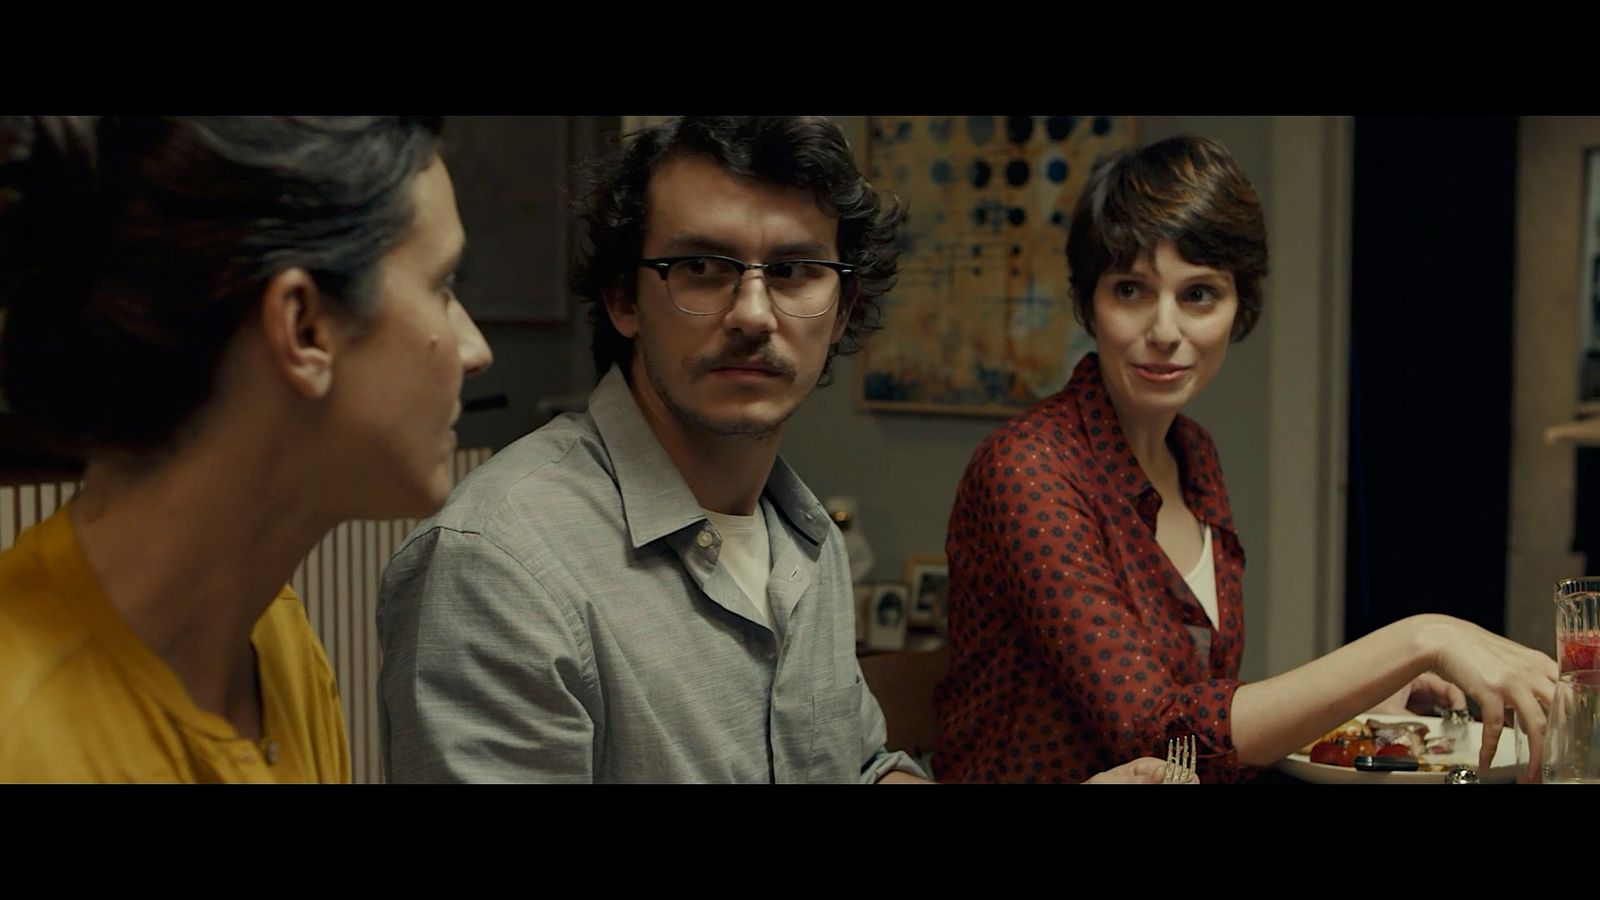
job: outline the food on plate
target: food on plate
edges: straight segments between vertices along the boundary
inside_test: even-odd
[[[1384,723],[1371,722],[1376,738],[1382,746],[1398,745],[1407,748],[1410,755],[1421,760],[1428,751],[1428,743],[1427,739],[1429,728],[1426,723],[1411,721]]]
[[[1350,753],[1346,745],[1336,741],[1322,741],[1315,744],[1308,755],[1312,762],[1328,765],[1349,767],[1353,765],[1354,755]]]
[[[1455,752],[1456,740],[1454,736],[1429,735],[1429,724],[1418,721],[1384,722],[1370,718],[1365,722],[1350,720],[1299,751],[1314,763],[1352,768],[1357,757],[1408,757],[1418,761],[1418,771],[1441,772],[1448,770],[1449,765],[1431,760],[1431,756],[1447,756]]]
[[[1371,738],[1359,738],[1348,742],[1346,746],[1349,753],[1352,758],[1360,756],[1375,756],[1379,748],[1377,741]]]
[[[1426,741],[1423,753],[1430,755],[1449,755],[1455,752],[1456,738],[1444,736],[1433,736]]]
[[[1408,733],[1414,733],[1420,737],[1428,733],[1429,728],[1426,723],[1414,721],[1405,721],[1388,723],[1373,721],[1369,723],[1374,737],[1384,742],[1393,742],[1404,739],[1404,735]]]
[[[1352,719],[1332,730],[1299,750],[1301,754],[1309,755],[1316,744],[1327,742],[1346,741],[1363,738],[1371,738],[1375,736],[1373,730],[1368,724]]]

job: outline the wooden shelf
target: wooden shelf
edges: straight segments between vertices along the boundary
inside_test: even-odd
[[[1547,427],[1544,432],[1544,440],[1547,445],[1555,445],[1561,443],[1571,443],[1580,446],[1600,446],[1600,417],[1594,418],[1581,418]]]

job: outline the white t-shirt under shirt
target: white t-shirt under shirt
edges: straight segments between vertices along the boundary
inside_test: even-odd
[[[771,565],[771,552],[765,516],[766,499],[762,498],[754,515],[738,516],[703,510],[708,519],[720,532],[723,539],[718,561],[727,567],[734,580],[749,598],[760,621],[769,629],[774,629],[767,589]]]
[[[1218,608],[1212,544],[1210,527],[1202,525],[1202,546],[1199,558],[1184,579],[1200,603],[1214,627],[1218,627]]]

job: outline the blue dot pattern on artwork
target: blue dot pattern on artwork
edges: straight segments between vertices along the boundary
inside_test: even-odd
[[[911,137],[913,128],[912,122],[908,120],[903,120],[896,125],[896,140],[901,141],[906,141]]]
[[[970,216],[974,225],[997,235],[1005,224],[1005,210],[999,203],[992,199],[985,198],[978,201],[972,209]]]
[[[982,363],[974,362],[972,366],[972,375],[979,384],[982,395],[992,402],[1003,403],[1013,401],[1013,386],[1015,375],[1003,369],[984,366]]]
[[[973,187],[980,189],[985,187],[992,178],[992,168],[986,160],[978,159],[973,162],[969,168],[969,178]]]
[[[1007,138],[1012,142],[1020,145],[1026,143],[1032,135],[1034,130],[1034,121],[1032,116],[1007,116]]]
[[[1046,122],[1046,132],[1051,141],[1058,142],[1063,140],[1070,135],[1079,117],[1073,116],[1049,116]]]
[[[887,373],[881,372],[867,372],[863,379],[863,392],[866,399],[880,401],[906,401],[912,399],[917,382],[899,379]]]
[[[952,170],[948,161],[941,159],[936,161],[932,164],[930,173],[933,181],[937,184],[943,185],[949,184],[952,178]]]
[[[1013,186],[1020,187],[1028,181],[1030,173],[1029,167],[1026,161],[1018,159],[1008,163],[1005,172],[1007,182]]]
[[[1098,136],[1103,136],[1109,133],[1111,129],[1111,122],[1110,117],[1104,116],[1095,116],[1092,126],[1093,133]]]
[[[1007,218],[1010,224],[1014,226],[1021,226],[1026,221],[1026,215],[1023,209],[1019,207],[1011,207],[1007,212]]]
[[[968,134],[972,143],[976,145],[983,145],[993,138],[994,132],[994,124],[993,117],[987,116],[968,116],[966,122]]]
[[[1048,177],[1051,182],[1059,184],[1065,181],[1068,173],[1068,167],[1065,161],[1060,159],[1055,159],[1048,164],[1046,172]]]
[[[953,126],[953,117],[946,116],[933,118],[928,124],[928,130],[935,142],[943,144],[948,142]]]

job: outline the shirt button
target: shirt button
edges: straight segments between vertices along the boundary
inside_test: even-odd
[[[710,547],[713,541],[712,535],[707,531],[700,531],[696,538],[696,542],[699,547],[704,548]]]

